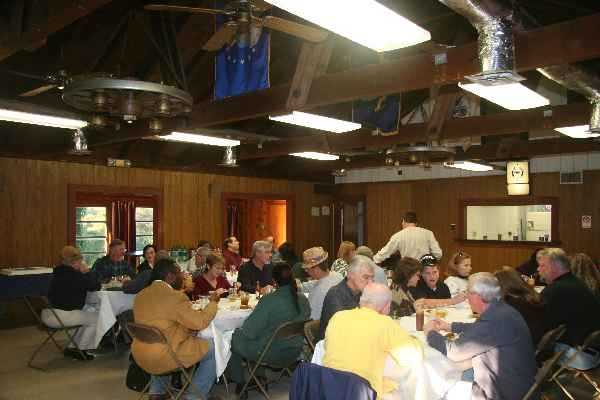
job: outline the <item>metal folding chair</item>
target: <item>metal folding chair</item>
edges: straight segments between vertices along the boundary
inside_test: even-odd
[[[40,297],[44,304],[44,308],[50,311],[60,327],[51,327],[44,323],[41,317],[41,313],[39,313],[31,306],[31,302],[26,297],[26,303],[37,320],[40,327],[47,335],[44,341],[35,349],[28,362],[28,367],[44,371],[46,370],[41,367],[32,364],[35,358],[46,344],[51,340],[62,354],[69,344],[72,344],[75,350],[80,353],[82,359],[86,359],[86,356],[78,346],[74,340],[74,337],[82,325],[65,325],[49,302],[48,297]],[[64,332],[68,340],[67,346],[62,347],[57,341],[54,336],[60,332]]]
[[[566,330],[566,325],[562,324],[556,328],[545,333],[538,344],[535,354],[537,360],[541,356],[545,354],[554,354],[554,347],[556,343],[562,336]]]
[[[563,355],[564,351],[559,351],[561,352],[556,353],[550,358],[546,360],[536,375],[535,382],[523,398],[522,400],[529,400],[534,396],[544,383],[550,381],[554,370],[555,369],[560,358]]]
[[[165,388],[171,398],[177,400],[183,395],[188,388],[194,391],[201,399],[202,397],[198,388],[193,384],[192,379],[196,369],[196,365],[190,368],[186,368],[177,357],[167,338],[160,329],[151,326],[130,322],[126,326],[127,331],[132,338],[146,344],[161,344],[166,346],[169,354],[176,363],[177,368],[160,375],[164,377],[180,371],[182,379],[182,388],[178,391],[169,384],[165,384]],[[139,399],[143,398],[150,387],[151,379],[140,395]]]
[[[260,367],[266,367],[271,369],[280,370],[280,374],[274,382],[278,382],[286,372],[288,376],[292,376],[291,368],[299,361],[295,360],[288,365],[278,365],[264,361],[269,352],[272,345],[275,340],[292,339],[292,338],[305,335],[304,325],[308,321],[297,321],[293,322],[288,322],[281,324],[273,334],[261,352],[256,362],[245,359],[244,360],[250,375],[243,387],[240,393],[240,398],[248,391],[250,383],[252,380],[267,400],[270,400],[266,387],[270,382],[262,383],[255,374]]]
[[[596,399],[600,398],[600,383],[596,382],[587,371],[571,367],[569,365],[579,354],[588,351],[592,351],[596,353],[598,348],[600,348],[600,330],[593,332],[587,337],[582,345],[576,347],[576,352],[568,359],[563,364],[553,375],[551,379],[558,385],[566,396],[571,400],[575,400],[575,398],[557,378],[565,371],[573,373],[575,378],[583,377],[595,390],[594,398]]]
[[[319,330],[320,326],[320,320],[312,320],[305,323],[304,328],[304,334],[308,343],[313,353],[315,349],[315,340],[318,335]]]

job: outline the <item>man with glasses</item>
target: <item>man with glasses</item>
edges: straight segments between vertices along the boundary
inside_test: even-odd
[[[339,311],[352,309],[358,307],[361,294],[366,285],[374,280],[374,262],[365,256],[355,256],[350,263],[347,276],[342,282],[330,288],[325,297],[321,314],[319,333],[319,339],[324,338],[328,323],[335,313]]]
[[[115,239],[110,242],[107,255],[95,261],[92,267],[92,271],[96,273],[102,283],[108,283],[113,277],[126,276],[132,277],[134,274],[125,258],[126,252],[125,242],[119,239]]]
[[[343,279],[341,274],[334,271],[330,271],[329,265],[327,264],[328,254],[322,247],[314,247],[303,251],[303,267],[312,280],[306,284],[302,285],[303,291],[309,292],[308,298],[311,310],[311,320],[320,320],[324,300],[326,295],[330,288],[340,283]]]

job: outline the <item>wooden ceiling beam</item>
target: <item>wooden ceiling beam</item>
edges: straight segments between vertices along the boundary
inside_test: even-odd
[[[518,133],[539,129],[553,129],[557,127],[571,126],[584,124],[589,122],[591,106],[585,102],[576,104],[556,106],[551,108],[551,116],[544,116],[545,111],[541,109],[521,110],[474,117],[456,118],[445,121],[441,136],[445,140],[477,136],[494,136]],[[281,156],[296,152],[311,151],[341,153],[364,148],[371,150],[391,148],[396,145],[404,145],[426,141],[428,125],[427,123],[414,124],[402,125],[399,129],[398,134],[389,136],[373,136],[371,132],[362,130],[358,133],[334,134],[325,134],[315,137],[304,137],[264,143],[259,151],[255,145],[244,145],[240,147],[239,156],[240,160]]]
[[[56,10],[44,23],[34,27],[28,31],[20,35],[10,35],[6,36],[0,45],[0,62],[21,50],[34,45],[45,40],[50,35],[61,30],[79,19],[88,15],[101,7],[106,5],[113,0],[89,0],[83,1],[79,0],[73,2],[68,6],[60,10]]]
[[[431,55],[424,54],[401,58],[385,64],[374,64],[337,73],[327,74],[314,81],[304,109],[362,98],[386,95],[395,93],[427,88],[431,86],[456,83],[466,76],[479,72],[476,42],[468,45],[447,49],[447,64],[436,66]],[[576,62],[600,57],[600,43],[597,39],[600,28],[600,13],[529,31],[515,33],[516,70],[521,71],[533,70],[539,67]],[[193,127],[203,127],[286,112],[286,103],[291,84],[285,84],[248,94],[213,102],[204,102],[195,106],[190,118]]]

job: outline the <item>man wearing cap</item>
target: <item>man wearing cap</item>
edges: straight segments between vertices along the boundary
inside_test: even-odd
[[[303,267],[315,284],[310,287],[307,285],[303,285],[303,289],[310,288],[308,298],[311,309],[311,320],[320,320],[323,303],[325,297],[330,288],[340,283],[343,279],[342,275],[336,271],[331,271],[327,263],[328,253],[321,247],[314,247],[303,251]]]
[[[452,298],[449,287],[439,279],[440,277],[438,265],[438,261],[432,254],[426,254],[419,260],[422,266],[421,277],[416,287],[410,287],[409,290],[415,300],[425,299],[425,307],[440,307],[458,304],[466,300],[466,295],[461,293]]]
[[[83,310],[87,293],[100,290],[101,286],[97,277],[86,265],[80,252],[75,246],[65,246],[61,252],[61,259],[62,263],[54,268],[52,281],[49,289],[48,298],[54,313],[48,309],[43,310],[41,316],[44,323],[50,327],[61,328],[60,322],[56,320],[55,313],[65,326],[83,325],[74,336],[74,341],[82,352],[76,351],[70,342],[64,352],[65,356],[85,360],[95,358],[84,350],[95,348],[94,339],[96,331],[96,324],[99,314],[94,310]]]
[[[402,230],[392,235],[388,243],[372,258],[376,263],[380,264],[395,253],[399,253],[401,257],[409,257],[419,260],[424,254],[431,254],[439,260],[442,256],[442,251],[432,231],[417,226],[417,214],[413,211],[407,211],[404,215],[402,221]]]

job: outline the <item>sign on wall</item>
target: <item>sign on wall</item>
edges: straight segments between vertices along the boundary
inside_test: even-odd
[[[529,160],[523,161],[511,161],[507,162],[507,189],[509,195],[529,195]]]

